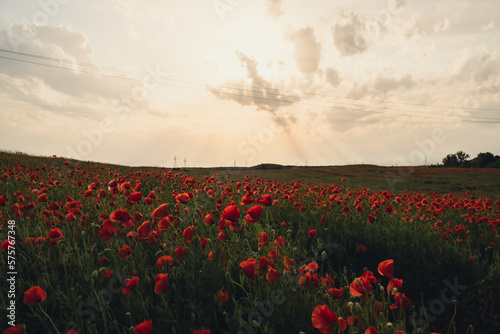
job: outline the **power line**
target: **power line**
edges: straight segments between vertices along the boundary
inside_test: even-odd
[[[395,116],[403,116],[452,121],[459,119],[466,122],[481,123],[495,123],[500,122],[498,118],[475,116],[465,116],[461,115],[453,116],[450,120],[450,115],[441,113],[433,113],[429,116],[395,113],[390,113],[386,111],[400,111],[414,113],[423,113],[417,111],[393,108],[359,105],[340,102],[334,102],[334,103],[360,107],[381,109],[385,111],[364,110],[335,106],[333,108],[355,112],[362,112],[376,114],[383,114]],[[290,100],[286,100],[286,98],[302,99],[298,96],[291,96],[275,94],[266,92],[266,95],[278,95],[284,98],[278,99],[225,92],[221,94],[237,97],[277,102],[280,104],[290,104],[297,103],[297,104],[327,108],[332,106],[321,104]],[[0,58],[54,68],[73,71],[76,69],[54,65],[41,63],[8,57],[0,56]],[[127,77],[114,75],[110,75],[99,72],[95,72],[78,69],[79,72],[121,79],[136,81],[143,81],[138,79]],[[206,91],[206,88],[201,89],[199,88],[182,86],[160,82],[159,85],[170,86],[180,88],[199,90]],[[19,54],[24,55],[33,56],[38,58],[61,61],[59,59],[49,57],[39,56],[22,53]],[[254,93],[264,93],[261,91],[250,91]],[[95,67],[94,65],[83,63],[83,64]],[[308,99],[306,100],[319,101],[315,99]],[[435,117],[441,115],[447,117]],[[484,121],[479,120],[489,120],[492,122]],[[145,73],[137,71],[135,73]],[[226,88],[230,90],[235,88]],[[423,115],[429,115],[427,112]],[[11,53],[17,52],[7,51]],[[0,51],[4,51],[2,48]],[[170,80],[170,77],[166,77]]]
[[[29,53],[17,52],[0,48],[0,51],[3,52],[41,59],[52,61],[61,62],[72,65],[75,64],[93,68],[97,70],[104,69],[124,73],[143,75],[152,75],[156,77],[176,81],[180,81],[189,83],[210,84],[215,84],[221,87],[224,86],[234,86],[242,89],[253,88],[261,90],[264,89],[280,90],[279,88],[275,88],[247,85],[224,83],[197,79],[180,76],[169,75],[165,76],[160,74],[153,74],[148,72],[132,69],[126,69],[103,65],[99,65],[83,62],[73,61],[52,57],[31,54]],[[334,98],[346,99],[350,100],[382,103],[408,105],[425,107],[446,108],[469,110],[500,111],[500,109],[492,108],[481,108],[458,106],[425,104],[385,100],[378,100],[355,97],[351,97],[325,94],[316,94],[303,92],[302,95],[309,95],[317,97]],[[300,96],[295,96],[288,94],[281,94],[266,92],[270,95],[284,95],[295,98],[308,99]],[[387,109],[396,110],[410,111],[412,110],[402,109],[387,108]],[[291,92],[287,90],[282,90],[285,92]],[[312,100],[319,101],[317,99],[309,99]]]

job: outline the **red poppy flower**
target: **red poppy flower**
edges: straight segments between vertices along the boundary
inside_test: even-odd
[[[396,301],[395,303],[389,306],[391,310],[392,309],[399,308],[408,309],[410,306],[411,305],[409,300],[408,299],[405,295],[406,294],[397,293],[395,297]]]
[[[151,216],[154,220],[156,218],[160,219],[167,216],[168,208],[168,204],[165,203],[156,208],[151,215]]]
[[[34,286],[24,292],[23,302],[27,305],[32,306],[46,299],[47,294],[43,289],[38,286]]]
[[[370,282],[367,278],[363,277],[359,277],[354,280],[350,285],[350,292],[353,297],[362,296],[366,299],[366,295],[370,293],[371,286]]]
[[[6,329],[3,333],[4,334],[25,334],[25,325],[21,324],[17,324],[14,326],[12,326]]]
[[[211,225],[215,223],[215,221],[212,216],[211,214],[207,214],[204,218],[203,223],[207,225]]]
[[[158,274],[155,278],[156,283],[155,285],[154,292],[157,294],[162,294],[166,292],[168,288],[168,274],[164,273],[166,274],[161,273],[163,274]]]
[[[402,290],[403,279],[402,281],[402,279],[394,278],[390,280],[387,286],[387,292],[393,295],[395,294],[394,289],[395,287],[398,291]]]
[[[47,202],[47,194],[45,193],[42,194],[37,197],[37,202]]]
[[[377,283],[377,279],[376,278],[371,271],[367,271],[363,273],[360,277],[363,277],[367,279],[373,284]]]
[[[252,258],[249,258],[249,259],[240,263],[240,267],[241,267],[245,275],[246,276],[250,279],[253,280],[257,277],[256,266],[256,260]]]
[[[184,259],[186,255],[186,249],[179,245],[174,251],[174,252],[176,256],[180,261],[184,261]]]
[[[312,238],[316,237],[316,229],[312,229],[314,230],[310,230],[308,236],[308,238]]]
[[[245,211],[253,218],[251,219],[254,219],[256,221],[260,219],[263,211],[263,207],[259,205],[257,205],[252,207]]]
[[[223,242],[227,240],[228,236],[225,233],[221,232],[218,234],[218,238],[220,241],[224,241]]]
[[[220,291],[220,290],[216,292],[216,304],[220,306],[225,305],[227,302],[229,297],[227,292],[225,291]]]
[[[150,320],[141,323],[134,327],[134,330],[136,334],[152,334],[152,320]]]
[[[313,310],[312,317],[312,323],[313,327],[319,329],[321,333],[326,334],[331,334],[333,325],[338,322],[338,319],[334,312],[329,309],[327,305],[319,305]]]
[[[271,206],[272,204],[272,200],[271,195],[267,194],[265,194],[262,196],[262,200],[259,200],[259,203],[265,206]]]
[[[267,274],[266,275],[266,279],[269,283],[270,284],[277,280],[280,276],[278,272],[278,271],[271,267],[269,267],[269,270]]]
[[[116,232],[115,228],[111,220],[107,219],[100,225],[102,226],[99,231],[99,235],[98,236],[102,239],[108,242],[112,239],[112,237]]]
[[[378,268],[378,272],[382,275],[390,279],[394,278],[393,277],[393,259],[389,259],[379,263]]]
[[[176,195],[175,198],[178,203],[186,204],[189,201],[190,197],[188,193],[183,193]]]
[[[259,250],[263,248],[269,244],[268,237],[267,233],[265,232],[261,232],[260,234],[259,232],[258,238]]]
[[[135,224],[134,223],[131,216],[127,210],[116,209],[113,213],[112,212],[109,219],[114,222],[121,222],[122,225],[126,228],[133,228]]]
[[[280,247],[284,247],[285,246],[285,242],[282,236],[279,236],[278,239],[278,243]]]
[[[236,205],[228,205],[223,211],[221,217],[222,220],[228,220],[232,222],[238,222],[238,221],[240,217],[240,211]]]
[[[122,293],[125,295],[127,295],[131,293],[134,290],[138,283],[139,279],[139,277],[135,276],[130,279],[125,279],[125,282],[126,286],[122,289]]]
[[[372,326],[366,330],[364,334],[381,334],[374,328],[376,327]]]
[[[149,221],[145,221],[138,227],[137,232],[137,236],[138,238],[147,239],[149,236],[152,230],[151,225]]]
[[[195,330],[194,329],[193,334],[209,334],[210,332],[210,330],[206,329],[208,330]]]
[[[334,288],[329,288],[326,292],[329,296],[335,299],[339,299],[343,294],[343,288],[338,289]]]
[[[131,193],[129,197],[130,202],[133,203],[137,203],[141,201],[142,197],[142,193],[140,191],[136,191],[132,193]]]
[[[376,219],[377,218],[371,215],[368,215],[367,217],[367,221],[370,223],[374,223]]]
[[[359,245],[357,249],[359,253],[360,252],[366,253],[367,251],[367,249],[365,245]]]
[[[166,255],[159,257],[156,262],[156,266],[159,268],[161,268],[165,266],[166,265],[173,265],[174,261],[173,257],[169,255]]]
[[[182,236],[185,238],[188,245],[191,245],[192,241],[192,239],[195,233],[194,226],[188,226],[183,232]]]
[[[124,245],[122,249],[121,247],[119,250],[118,256],[122,258],[129,258],[127,257],[131,256],[132,252],[131,248],[127,245]]]

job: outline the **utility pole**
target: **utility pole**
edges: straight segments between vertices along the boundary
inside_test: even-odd
[[[184,168],[186,168],[186,158],[184,158]]]
[[[234,168],[236,168],[236,159],[234,159]]]
[[[176,156],[174,156],[174,169],[177,168],[176,160]]]

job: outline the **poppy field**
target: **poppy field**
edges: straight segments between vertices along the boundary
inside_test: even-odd
[[[368,186],[353,187],[348,176],[339,175],[336,182],[312,182],[297,178],[260,178],[254,170],[236,178],[230,171],[213,171],[208,175],[191,174],[189,170],[128,167],[0,152],[0,246],[2,273],[0,307],[7,311],[0,321],[2,333],[312,333],[497,333],[500,329],[500,258],[499,253],[500,201],[492,196],[467,192],[443,193],[424,190],[410,191],[371,190]]]

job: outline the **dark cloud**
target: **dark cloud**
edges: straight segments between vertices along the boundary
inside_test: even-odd
[[[281,9],[282,0],[268,0],[267,3],[267,12],[272,18],[276,19],[280,17],[283,13]]]
[[[294,58],[299,69],[303,74],[310,75],[314,75],[318,69],[319,64],[321,57],[321,44],[317,42],[314,31],[310,26],[285,35],[285,37],[293,43],[294,49]]]
[[[254,58],[246,55],[239,51],[235,52],[240,61],[242,66],[246,68],[246,76],[250,81],[250,85],[245,85],[243,81],[236,84],[229,82],[224,85],[216,87],[209,87],[209,89],[218,99],[232,100],[242,105],[254,105],[263,110],[274,112],[280,108],[300,101],[300,97],[286,96],[278,89],[273,87],[272,83],[264,79],[259,73],[257,67],[258,63]]]
[[[366,51],[368,44],[364,31],[365,26],[362,20],[354,13],[342,16],[338,22],[333,25],[332,30],[332,35],[334,44],[342,56],[351,56],[356,54],[360,54]]]

